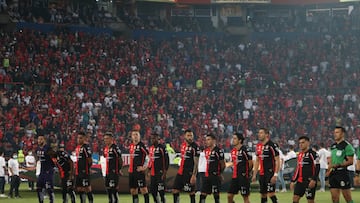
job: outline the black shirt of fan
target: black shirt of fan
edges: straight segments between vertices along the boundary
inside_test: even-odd
[[[104,156],[106,160],[106,175],[113,174],[114,174],[118,175],[121,168],[122,163],[118,160],[121,158],[121,151],[117,145],[113,144],[109,147],[107,145],[104,149]]]
[[[77,161],[75,165],[75,171],[76,175],[89,175],[91,166],[92,163],[88,161],[88,158],[92,158],[92,152],[89,145],[85,144],[81,145],[83,146],[78,145],[76,148],[76,153]]]

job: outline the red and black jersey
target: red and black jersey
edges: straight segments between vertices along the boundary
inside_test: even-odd
[[[130,156],[129,173],[131,173],[135,172],[138,166],[143,166],[147,155],[148,155],[148,151],[145,146],[142,142],[137,143],[139,144],[130,144],[130,148],[129,150]]]
[[[252,159],[252,157],[250,153],[245,146],[241,146],[241,149],[233,148],[231,152],[231,157],[233,164],[233,173],[232,178],[236,178],[240,176],[243,176],[249,178],[249,173],[251,169],[249,167],[249,161],[253,160]]]
[[[311,149],[309,149],[309,150],[305,152],[301,152],[298,154],[297,163],[297,167],[295,171],[294,175],[292,178],[292,182],[296,182],[294,181],[300,182],[307,181],[311,180],[311,179],[316,181],[319,174],[320,168],[319,157],[317,153]]]
[[[181,147],[181,157],[180,166],[178,172],[179,175],[181,175],[185,173],[192,173],[194,168],[194,157],[199,157],[200,155],[200,150],[197,144],[195,143],[194,142],[189,145],[188,146],[186,142],[184,142]]]
[[[117,174],[119,174],[122,167],[122,156],[121,151],[117,145],[115,144],[111,144],[113,145],[107,146],[104,149],[104,157],[106,160],[106,175],[113,174],[119,175]]]
[[[263,144],[261,143],[257,144],[256,149],[256,156],[258,157],[259,163],[259,173],[260,175],[264,175],[268,173],[274,173],[275,171],[276,164],[275,163],[275,157],[279,156],[279,148],[277,144],[272,142],[270,139],[267,143]]]
[[[155,176],[157,174],[162,174],[163,172],[168,170],[169,166],[169,157],[167,151],[166,151],[164,146],[160,144],[159,144],[156,146],[153,145],[150,147],[149,154],[150,163],[149,161],[149,167],[151,170],[151,176]]]
[[[76,148],[76,156],[77,160],[75,166],[75,175],[88,175],[90,174],[90,170],[92,163],[88,161],[88,158],[92,158],[92,152],[89,145],[85,144],[81,145],[78,145]]]
[[[220,162],[223,160],[224,160],[224,154],[223,150],[216,146],[211,150],[212,149],[208,148],[204,150],[206,162],[207,164],[206,163],[205,177],[207,177],[210,175],[220,175],[222,171]]]
[[[72,161],[69,155],[64,151],[57,151],[56,156],[57,157],[53,158],[53,161],[56,165],[59,171],[60,178],[65,178],[69,177],[72,165]]]

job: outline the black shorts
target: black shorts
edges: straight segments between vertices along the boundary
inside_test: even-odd
[[[245,176],[241,176],[237,178],[233,178],[231,181],[230,187],[229,188],[228,193],[233,194],[238,194],[239,190],[240,192],[240,194],[244,196],[248,196],[250,193],[250,182],[249,178],[243,177]]]
[[[61,186],[63,190],[68,190],[73,189],[74,185],[74,181],[68,178],[69,177],[65,177],[61,179]]]
[[[105,176],[105,186],[106,188],[110,188],[114,189],[117,188],[119,181],[119,176],[116,174],[109,174]]]
[[[316,188],[316,183],[314,188],[308,188],[309,182],[310,181],[305,181],[303,182],[297,182],[294,189],[294,195],[296,195],[302,197],[305,193],[305,197],[310,200],[313,200],[315,198]]]
[[[201,192],[207,194],[215,194],[220,192],[220,188],[221,184],[220,176],[212,175],[207,176],[209,177],[204,177],[203,182],[203,186]]]
[[[76,187],[87,187],[91,186],[90,183],[91,185],[90,179],[90,175],[82,174],[84,175],[77,175],[76,178],[75,183],[76,181]]]
[[[36,187],[38,188],[53,189],[53,174],[51,173],[42,173],[44,174],[40,174],[37,180]]]
[[[260,193],[262,194],[271,193],[275,192],[275,184],[270,183],[271,177],[272,179],[272,174],[268,174],[264,175],[260,175],[259,177]]]
[[[185,174],[185,173],[182,175],[177,174],[175,178],[173,189],[180,190],[182,190],[186,192],[191,192],[195,191],[195,185],[192,185],[191,186],[190,181],[192,174]]]
[[[349,189],[351,188],[349,175],[347,170],[340,170],[336,171],[336,170],[332,172],[329,177],[329,182],[330,188],[345,189]]]
[[[151,193],[155,194],[156,193],[160,191],[164,191],[165,189],[165,184],[163,180],[162,179],[162,174],[158,174],[154,176],[151,176],[151,182],[150,189]]]
[[[134,173],[129,173],[129,187],[132,188],[141,188],[146,187],[145,174],[140,172],[132,172]]]

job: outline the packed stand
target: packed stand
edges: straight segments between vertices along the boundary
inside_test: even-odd
[[[252,142],[257,139],[256,132],[261,125],[271,128],[273,138],[283,147],[287,148],[287,141],[305,134],[311,137],[315,143],[323,142],[329,144],[332,127],[337,123],[342,123],[347,128],[349,141],[360,136],[358,125],[359,105],[359,67],[360,45],[359,36],[338,37],[325,37],[321,40],[315,39],[300,39],[289,41],[278,40],[237,43],[229,39],[212,40],[204,37],[199,37],[158,42],[150,39],[128,40],[119,37],[93,36],[82,33],[60,32],[56,34],[47,34],[26,30],[22,32],[1,33],[0,42],[3,46],[0,53],[1,64],[0,73],[1,92],[0,131],[0,146],[9,151],[20,148],[27,152],[37,146],[34,137],[41,132],[48,134],[52,143],[65,143],[66,150],[73,151],[76,145],[76,131],[83,130],[90,134],[93,151],[98,152],[101,147],[103,132],[113,131],[123,151],[127,151],[129,141],[128,133],[134,124],[139,123],[144,140],[147,145],[151,132],[155,131],[162,135],[164,142],[170,143],[177,151],[183,139],[182,132],[188,128],[193,129],[198,143],[202,144],[204,134],[214,131],[220,138],[220,144],[228,151],[230,147],[232,133],[241,130],[248,137],[247,141]]]

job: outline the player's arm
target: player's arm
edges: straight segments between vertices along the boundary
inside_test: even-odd
[[[220,173],[222,173],[223,172],[225,168],[224,153],[221,149],[219,152],[219,159],[220,169]]]
[[[86,158],[86,162],[88,163],[88,167],[91,168],[92,164],[92,153],[90,147],[91,146],[86,146],[86,149],[84,151]]]
[[[70,157],[68,155],[67,157],[67,161],[70,167],[70,169],[69,176],[71,180],[74,176],[74,164]]]
[[[117,147],[116,146],[116,150],[118,161],[118,169],[121,170],[123,165],[123,162],[121,150]]]
[[[168,170],[170,161],[169,162],[169,157],[168,152],[164,149],[166,148],[161,148],[162,156],[163,154],[164,168],[165,173],[167,170]]]
[[[259,158],[260,157],[256,156],[254,166],[253,165],[253,170],[252,181],[255,181],[256,180],[256,176],[258,172],[259,166]]]
[[[312,180],[317,181],[318,177],[319,177],[320,167],[319,157],[317,153],[314,153],[314,163],[312,164],[315,164],[315,172],[312,178]]]
[[[145,147],[146,146],[142,146],[141,149],[144,157],[144,161],[142,166],[139,166],[137,170],[140,171],[146,171],[148,168],[150,160],[149,155],[149,153]]]
[[[278,173],[280,168],[280,157],[278,156],[276,156],[274,157],[275,161],[275,167],[274,176],[277,176]]]

